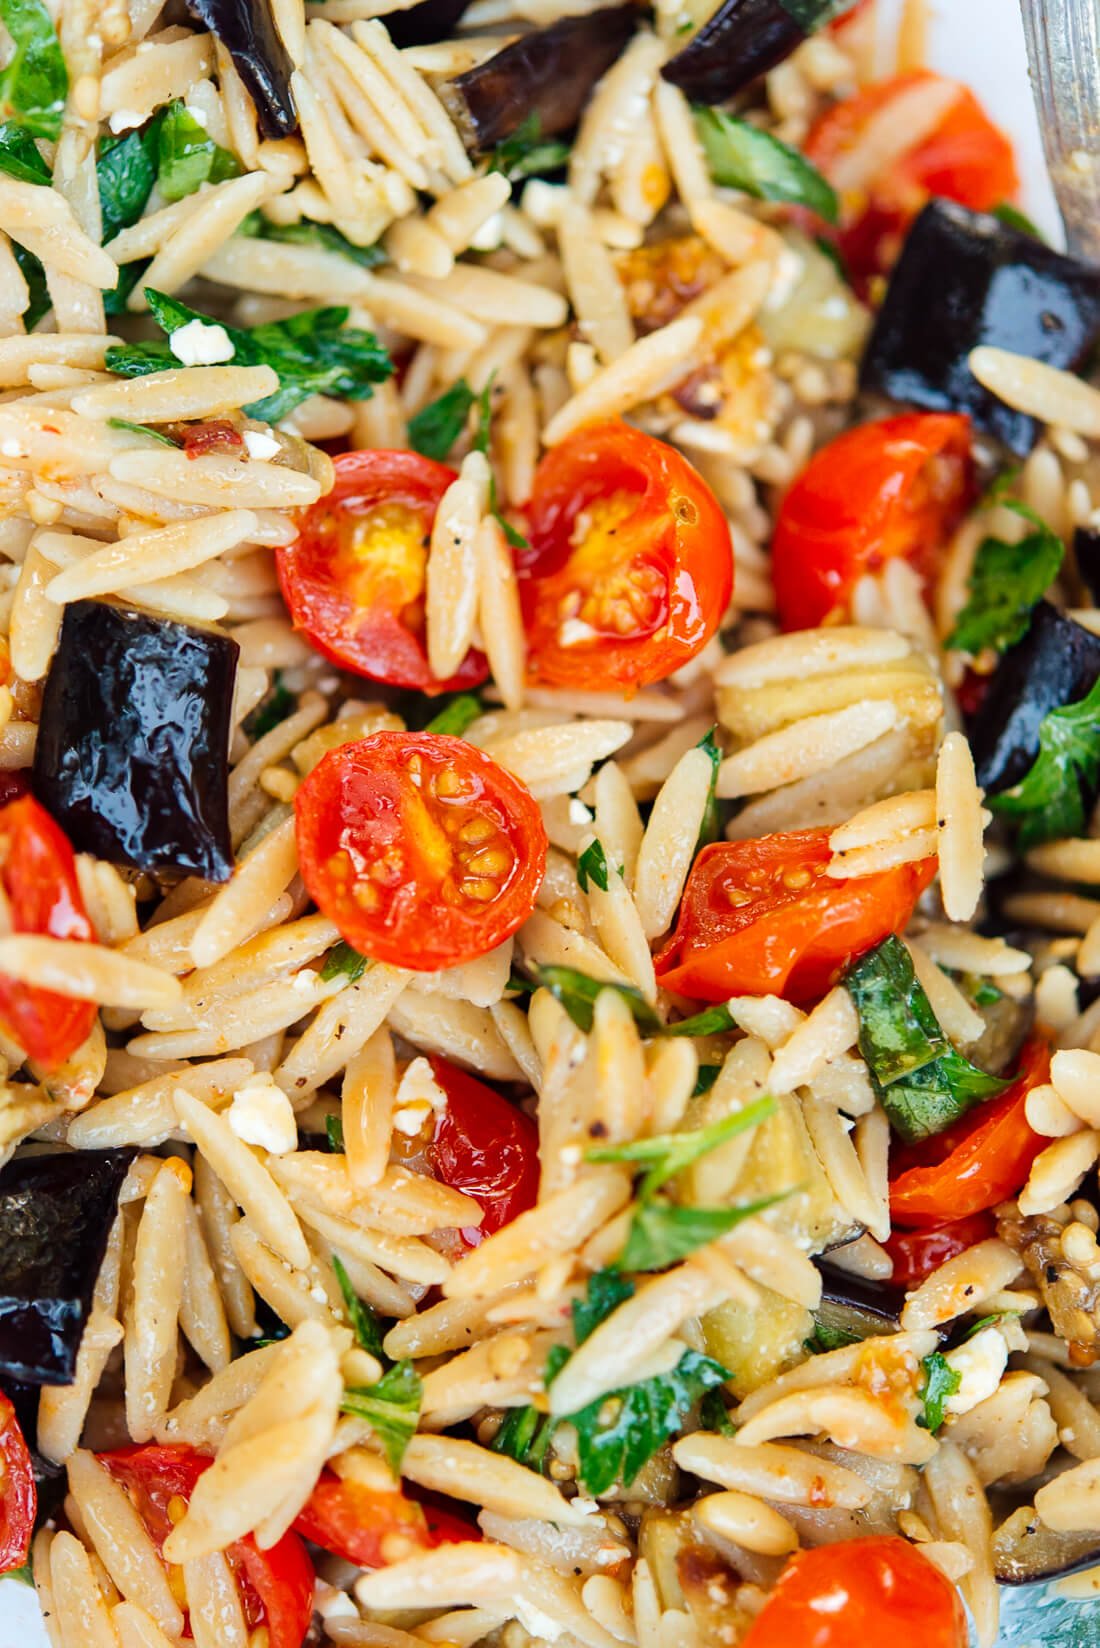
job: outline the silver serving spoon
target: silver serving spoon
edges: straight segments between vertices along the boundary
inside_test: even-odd
[[[1066,231],[1068,250],[1080,256],[1100,263],[1100,0],[1020,0],[1031,78],[1049,172]]]

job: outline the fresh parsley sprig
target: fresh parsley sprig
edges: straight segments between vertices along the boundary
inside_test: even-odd
[[[829,223],[837,222],[840,204],[835,189],[801,153],[752,123],[707,106],[694,108],[695,124],[712,176],[721,185],[738,189],[759,199],[805,206]]]
[[[724,1004],[718,1004],[686,1019],[666,1024],[637,987],[617,982],[598,979],[567,966],[548,965],[536,968],[535,975],[538,984],[551,992],[580,1029],[587,1033],[592,1027],[595,1002],[602,990],[613,990],[626,1003],[643,1035],[689,1037],[723,1034],[735,1029],[733,1017]]]
[[[69,82],[63,54],[55,27],[43,0],[0,0],[0,18],[15,48],[6,66],[0,72],[0,121],[13,122],[33,136],[53,141],[59,137]]]
[[[1017,844],[1023,851],[1049,840],[1080,835],[1085,829],[1088,813],[1100,782],[1100,678],[1082,700],[1048,712],[1039,728],[1039,752],[1029,770],[1017,784],[987,798],[989,807],[1017,827]]]
[[[948,1399],[957,1392],[961,1384],[961,1373],[952,1367],[946,1356],[938,1351],[933,1351],[922,1360],[923,1380],[920,1393],[923,1410],[916,1423],[934,1434],[941,1428],[946,1418]]]
[[[423,1396],[422,1382],[411,1361],[403,1360],[395,1364],[372,1386],[346,1388],[341,1403],[341,1411],[368,1421],[395,1476],[399,1474],[404,1453],[417,1428]]]
[[[989,646],[1003,653],[1026,633],[1034,606],[1040,600],[1059,571],[1064,555],[1063,541],[1031,508],[1016,499],[1001,499],[1002,506],[1015,512],[1029,522],[1034,529],[1014,544],[991,536],[980,543],[968,583],[968,598],[945,645],[974,654]]]

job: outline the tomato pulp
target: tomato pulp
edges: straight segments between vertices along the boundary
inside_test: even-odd
[[[528,510],[529,548],[518,552],[517,565],[531,679],[539,684],[625,692],[663,679],[697,655],[717,630],[732,595],[733,559],[729,529],[722,510],[706,483],[672,447],[620,422],[610,421],[584,426],[551,450],[539,465]]]
[[[722,1001],[735,994],[777,994],[795,1002],[816,1000],[833,984],[846,965],[907,923],[918,897],[931,880],[937,863],[933,858],[860,877],[833,879],[825,873],[831,858],[828,829],[773,834],[756,840],[714,843],[697,856],[686,885],[675,932],[654,961],[658,978],[664,988],[706,1001]]]
[[[0,1392],[0,1575],[25,1565],[28,1558],[36,1514],[37,1498],[31,1458],[11,1402]]]
[[[914,413],[856,426],[819,450],[785,495],[777,519],[773,541],[772,566],[777,605],[783,628],[792,631],[846,618],[857,581],[866,574],[876,574],[894,557],[904,557],[925,579],[934,571],[941,549],[971,500],[972,488],[968,417],[960,414]]]
[[[371,679],[431,694],[476,686],[488,676],[485,656],[472,649],[452,677],[437,680],[429,668],[425,638],[425,581],[431,530],[440,501],[456,476],[453,470],[411,451],[368,450],[339,454],[334,460],[334,488],[301,515],[297,539],[275,553],[281,587],[296,628],[304,632],[315,647],[336,664]]]
[[[375,959],[413,970],[434,971],[474,959],[508,939],[531,913],[546,864],[547,838],[537,803],[518,781],[470,743],[447,735],[382,732],[329,752],[302,784],[295,799],[300,869],[311,896],[352,947]]]

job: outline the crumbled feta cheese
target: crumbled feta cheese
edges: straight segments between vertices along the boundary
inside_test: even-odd
[[[569,799],[568,812],[569,821],[576,825],[582,825],[591,822],[594,816],[590,809],[576,797]]]
[[[211,365],[233,360],[235,349],[224,327],[217,324],[211,324],[195,319],[174,331],[169,338],[169,346],[172,353],[185,366]]]
[[[108,122],[111,132],[116,135],[124,131],[135,128],[143,124],[148,117],[146,113],[124,109],[118,109],[111,114]]]
[[[317,972],[307,968],[303,968],[291,979],[291,987],[304,994],[311,994],[318,981],[319,976]]]
[[[6,457],[10,457],[19,458],[25,455],[19,441],[14,439],[9,439],[0,444],[0,454]]]
[[[200,126],[205,130],[208,125],[208,117],[206,112],[200,107],[195,105],[185,104],[185,112]]]
[[[446,1094],[436,1081],[429,1061],[423,1057],[416,1057],[407,1067],[400,1081],[395,1098],[394,1127],[406,1136],[413,1137],[419,1132],[430,1114],[441,1112],[446,1106]]]
[[[598,634],[596,629],[584,621],[576,618],[568,618],[559,626],[558,635],[558,641],[561,646],[566,647],[578,645],[596,638]]]
[[[597,1500],[577,1495],[571,1502],[573,1510],[585,1515],[594,1515],[600,1512],[601,1508]]]
[[[1005,1338],[997,1325],[990,1325],[962,1344],[946,1354],[945,1360],[960,1377],[959,1387],[945,1402],[945,1413],[958,1416],[969,1411],[996,1391],[1007,1366],[1008,1348]]]
[[[515,1609],[515,1617],[529,1636],[544,1642],[554,1642],[563,1635],[565,1628],[559,1621],[553,1619],[522,1596],[516,1596],[509,1605]]]
[[[269,434],[247,428],[243,433],[243,439],[250,458],[263,460],[271,458],[277,455],[281,449],[279,441]]]
[[[237,1137],[249,1144],[258,1146],[274,1154],[283,1154],[295,1150],[297,1143],[297,1126],[294,1112],[286,1095],[274,1082],[266,1071],[248,1079],[236,1093],[227,1114],[230,1127]]]

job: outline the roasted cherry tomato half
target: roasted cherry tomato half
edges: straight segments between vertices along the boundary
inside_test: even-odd
[[[892,1282],[909,1289],[914,1288],[951,1258],[995,1234],[995,1223],[991,1214],[983,1212],[922,1229],[894,1229],[883,1245],[893,1262]]]
[[[837,880],[825,874],[831,855],[827,828],[770,835],[754,840],[715,843],[699,853],[686,884],[676,930],[654,961],[659,982],[668,990],[707,1001],[721,1001],[737,994],[776,994],[795,1002],[821,997],[850,962],[905,926],[918,898],[936,871],[933,858],[858,877]]]
[[[854,1539],[801,1551],[789,1560],[768,1600],[743,1639],[741,1648],[853,1648],[857,1644],[882,1640],[882,1632],[892,1633],[890,1640],[923,1648],[966,1648],[968,1633],[964,1608],[956,1588],[918,1548],[897,1536],[877,1536]]]
[[[1025,1105],[1029,1090],[1049,1080],[1050,1049],[1040,1037],[1032,1037],[1021,1051],[1019,1071],[1011,1086],[994,1098],[982,1102],[950,1128],[920,1143],[891,1153],[890,1211],[894,1223],[904,1226],[940,1225],[946,1219],[956,1220],[985,1211],[1019,1192],[1035,1158],[1049,1141],[1033,1131],[1026,1120]]]
[[[311,896],[352,947],[372,958],[412,970],[435,971],[475,959],[509,938],[531,913],[545,867],[547,839],[538,806],[526,788],[473,745],[447,735],[382,732],[329,752],[301,786],[295,800],[300,870]]]
[[[0,1392],[0,1575],[23,1566],[27,1561],[35,1521],[37,1498],[31,1458],[11,1402]]]
[[[243,1612],[250,1630],[266,1626],[268,1648],[301,1648],[313,1617],[314,1569],[299,1535],[288,1531],[272,1548],[261,1551],[250,1534],[228,1546],[225,1554],[237,1580]],[[171,1500],[188,1502],[199,1477],[212,1465],[212,1459],[183,1444],[148,1444],[102,1453],[98,1457],[111,1476],[126,1489],[159,1551],[177,1519],[170,1510]]]
[[[834,105],[813,125],[805,145],[806,157],[832,181],[841,195],[842,215],[836,243],[858,289],[891,268],[911,222],[931,197],[938,195],[980,212],[1013,200],[1020,186],[1011,142],[989,119],[970,90],[925,69],[867,86],[851,98]],[[943,89],[943,112],[930,129],[920,127],[902,153],[886,134],[892,119],[904,119],[902,100],[922,87]],[[861,156],[871,155],[871,175]],[[874,140],[878,130],[884,134],[881,144]]]
[[[773,541],[772,566],[777,606],[783,627],[792,631],[846,618],[856,582],[866,574],[877,574],[891,558],[905,557],[925,579],[934,571],[939,553],[970,501],[972,490],[968,418],[961,414],[913,413],[854,427],[819,450],[788,491],[779,510]]]
[[[431,530],[440,501],[456,476],[453,470],[410,451],[369,450],[339,454],[334,460],[334,488],[300,516],[298,538],[276,552],[281,589],[294,623],[318,650],[339,666],[377,681],[432,694],[475,686],[486,679],[489,669],[482,653],[471,650],[454,676],[439,681],[429,668],[425,639],[425,580]]]
[[[37,801],[27,794],[0,809],[0,877],[14,932],[88,941],[96,938],[79,889],[73,851],[64,833]],[[0,1026],[29,1056],[50,1071],[64,1062],[89,1035],[97,1012],[96,1004],[14,980],[0,973]]]
[[[717,500],[697,472],[668,445],[619,421],[584,426],[551,450],[539,465],[528,510],[529,548],[518,553],[517,564],[531,680],[545,685],[627,692],[665,678],[695,657],[715,633],[732,595],[733,559],[729,528]]]
[[[480,1539],[476,1524],[464,1522],[453,1513],[428,1508],[407,1496],[401,1489],[381,1492],[365,1484],[325,1470],[293,1526],[297,1533],[348,1561],[367,1568],[378,1568],[439,1544]]]

